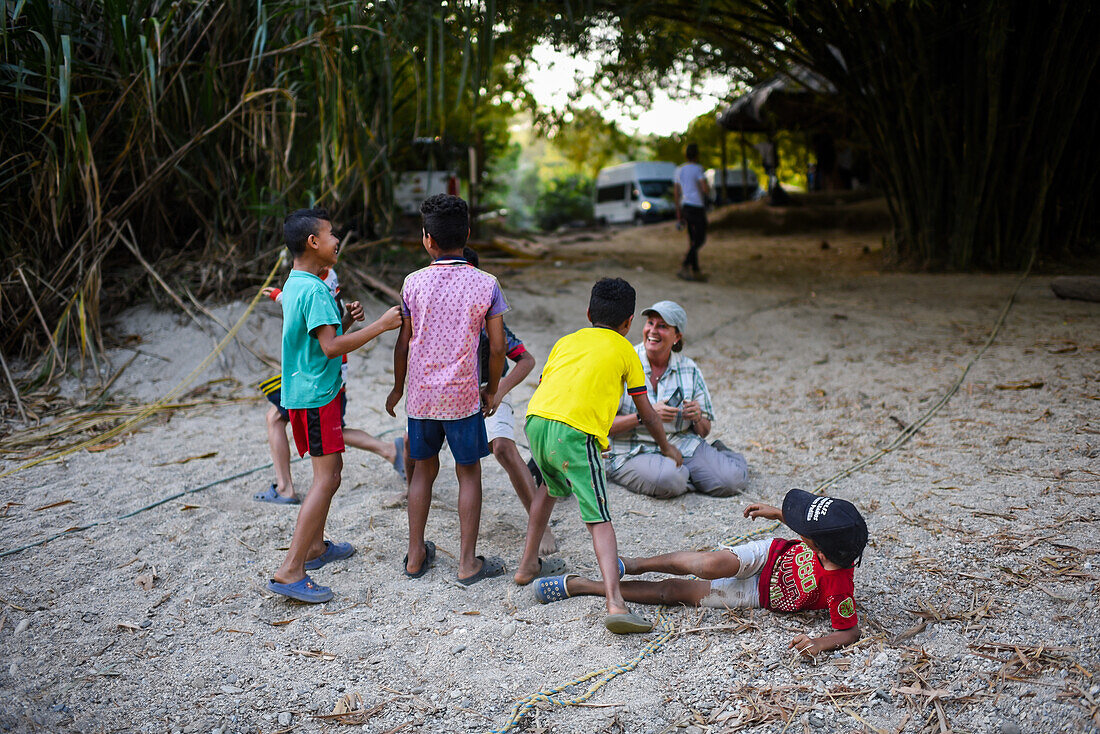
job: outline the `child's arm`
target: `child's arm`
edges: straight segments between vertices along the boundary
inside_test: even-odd
[[[504,397],[517,385],[530,374],[535,364],[535,360],[531,354],[525,351],[520,355],[513,368],[500,381],[498,389],[494,399],[493,410],[495,411]]]
[[[795,649],[804,656],[813,657],[820,653],[844,647],[853,644],[860,639],[860,631],[858,625],[844,630],[836,630],[829,634],[818,638],[812,638],[805,634],[799,634],[790,642],[789,647]]]
[[[773,506],[762,503],[755,503],[748,506],[744,511],[744,517],[754,519],[761,517],[766,519],[777,520],[785,523],[784,517],[781,509]]]
[[[683,462],[683,458],[679,450],[669,442],[660,418],[650,402],[647,393],[644,391],[632,396],[640,419],[659,446],[663,455],[673,460],[678,468]]]
[[[412,327],[412,318],[407,316],[402,319],[401,327],[394,351],[394,386],[387,398],[385,406],[387,411],[391,416],[395,416],[394,408],[402,397],[406,379],[409,349],[409,343],[411,339]]]
[[[356,350],[386,331],[394,329],[401,325],[401,315],[400,308],[395,306],[390,309],[377,320],[371,324],[350,334],[337,335],[335,325],[327,324],[317,327],[313,332],[325,356],[331,359],[339,357]]]
[[[500,377],[503,370],[505,355],[505,340],[503,314],[497,316],[489,317],[486,321],[486,328],[489,344],[489,354],[487,384],[482,393],[483,410],[486,416],[492,416],[500,402],[495,399],[500,386]]]

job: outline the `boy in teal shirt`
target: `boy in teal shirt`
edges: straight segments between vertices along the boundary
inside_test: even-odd
[[[318,604],[334,597],[330,588],[315,584],[305,571],[318,569],[330,562],[350,557],[355,551],[351,543],[334,543],[323,538],[330,502],[340,484],[344,446],[339,395],[342,383],[340,357],[357,349],[384,332],[401,326],[400,308],[394,306],[375,322],[356,332],[344,335],[337,304],[319,274],[336,263],[339,247],[326,209],[308,209],[292,212],[284,222],[284,237],[295,264],[283,288],[282,402],[288,413],[299,455],[311,454],[313,473],[312,486],[301,506],[287,556],[266,587],[271,591],[301,601]],[[348,311],[357,320],[364,320],[361,306],[356,302],[348,305]]]

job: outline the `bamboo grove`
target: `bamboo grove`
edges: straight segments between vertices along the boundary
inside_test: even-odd
[[[613,45],[614,61],[603,69],[626,94],[659,84],[663,73],[679,65],[737,75],[748,68],[758,80],[790,70],[808,70],[829,82],[836,92],[819,100],[846,119],[868,150],[895,223],[891,247],[900,264],[925,269],[1022,269],[1034,255],[1051,262],[1097,250],[1095,199],[1100,192],[1100,106],[1093,102],[1100,94],[1100,8],[1095,3],[1048,0],[979,0],[975,2],[868,0],[821,2],[794,0],[641,0],[631,3],[588,0],[569,4],[569,15],[547,11],[543,18],[565,43]],[[614,28],[610,44],[607,33],[590,33],[591,28]]]
[[[507,142],[505,120],[492,103],[519,78],[494,3],[344,2],[254,2],[198,0],[31,0],[4,4],[0,84],[0,257],[6,265],[0,277],[0,352],[28,356],[45,353],[37,380],[49,378],[70,353],[93,356],[100,348],[100,314],[129,301],[148,279],[139,261],[154,263],[172,287],[191,289],[186,296],[227,295],[255,282],[279,247],[277,223],[288,209],[319,202],[362,231],[388,226],[393,170],[426,167],[413,140],[435,138],[481,149],[483,159]]]
[[[140,263],[153,263],[183,298],[234,294],[255,283],[278,246],[277,220],[288,208],[320,201],[362,233],[390,226],[393,172],[427,167],[415,140],[436,140],[477,151],[474,178],[508,148],[508,121],[516,106],[528,106],[521,75],[531,48],[540,38],[579,52],[597,44],[614,51],[600,84],[641,100],[674,69],[760,79],[796,67],[811,69],[837,89],[830,102],[847,115],[869,149],[896,225],[892,240],[898,260],[920,268],[1015,269],[1036,255],[1052,261],[1096,249],[1094,200],[1100,186],[1100,106],[1090,103],[1100,89],[1100,9],[1090,3],[1016,0],[947,3],[870,0],[811,2],[787,0],[605,0],[379,0],[372,2],[277,0],[8,0],[0,19],[0,259],[0,354],[42,357],[34,381],[48,380],[70,355],[99,352],[101,316],[131,301],[151,281]]]

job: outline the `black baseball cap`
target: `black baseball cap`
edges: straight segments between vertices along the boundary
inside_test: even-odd
[[[860,560],[868,538],[868,531],[863,517],[852,503],[842,499],[813,494],[800,489],[792,489],[785,496],[782,509],[785,524],[800,535],[811,539],[824,556],[833,563],[845,568],[853,566]]]

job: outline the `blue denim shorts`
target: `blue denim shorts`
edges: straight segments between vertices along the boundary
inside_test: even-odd
[[[438,456],[445,438],[449,445],[456,464],[463,465],[475,464],[490,454],[483,414],[480,411],[470,416],[456,420],[444,420],[408,418],[409,453],[412,459],[417,460],[429,459]]]

